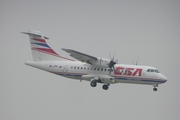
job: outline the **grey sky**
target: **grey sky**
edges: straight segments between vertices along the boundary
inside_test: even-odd
[[[1,0],[0,3],[0,61],[0,120],[57,120],[61,119],[66,120],[93,120],[109,119],[116,120],[122,119],[125,120],[150,120],[154,119],[161,120],[176,120],[180,119],[180,98],[179,94],[180,88],[179,74],[180,62],[180,33],[180,2],[176,0],[129,1],[96,1],[98,0],[83,1],[33,0],[29,1],[23,0]],[[95,88],[90,87],[88,82],[81,82],[61,77],[24,65],[24,61],[32,59],[28,36],[21,34],[20,32],[33,29],[40,30],[46,36],[50,38],[48,44],[64,57],[69,55],[60,49],[63,48],[70,48],[92,55],[102,57],[109,58],[109,53],[113,54],[116,50],[116,57],[120,63],[132,64],[132,59],[136,60],[139,56],[139,64],[153,66],[159,69],[159,71],[168,78],[168,82],[159,86],[158,91],[154,92],[151,86],[124,84],[111,85],[108,91],[103,91],[101,83]]]

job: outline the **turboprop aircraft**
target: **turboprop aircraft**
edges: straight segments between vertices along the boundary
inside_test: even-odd
[[[114,60],[114,56],[112,59],[108,59],[99,57],[95,57],[87,54],[76,51],[75,50],[62,48],[62,50],[70,54],[70,56],[74,58],[75,59],[64,57],[58,54],[46,43],[46,39],[50,39],[49,38],[44,36],[41,32],[33,30],[26,32],[21,32],[28,35],[29,35],[32,53],[33,59],[33,61],[26,61],[25,64],[45,71],[58,75],[68,78],[75,79],[82,81],[83,80],[88,81],[90,82],[90,86],[95,87],[97,86],[97,82],[103,84],[102,87],[105,91],[109,88],[110,84],[123,83],[139,84],[150,85],[154,86],[152,90],[157,91],[157,89],[158,85],[166,82],[167,78],[156,69],[156,68],[148,66],[133,65],[119,64]]]

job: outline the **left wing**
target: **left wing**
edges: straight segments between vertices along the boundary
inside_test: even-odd
[[[85,62],[89,64],[101,67],[106,67],[107,69],[107,67],[111,69],[110,72],[111,74],[112,69],[115,69],[114,65],[117,63],[114,61],[113,62],[114,58],[111,60],[109,59],[96,57],[82,53],[71,49],[68,49],[62,48],[62,50],[66,51],[66,52],[71,54],[69,55],[76,59],[82,62]]]
[[[70,53],[70,56],[82,62],[87,62],[85,63],[91,64],[96,63],[98,60],[98,58],[93,56],[82,53],[71,49],[67,49],[63,48],[61,49],[65,51],[68,53]]]

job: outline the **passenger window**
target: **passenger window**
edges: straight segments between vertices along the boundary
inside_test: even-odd
[[[73,68],[76,69],[76,67]]]
[[[93,69],[96,70],[96,68]]]
[[[105,72],[107,69],[104,69]]]
[[[79,67],[76,68],[79,69]]]
[[[86,69],[89,70],[89,67]]]
[[[93,68],[90,69],[93,70]]]
[[[99,71],[99,68],[96,69]]]
[[[103,68],[100,70],[103,71]]]
[[[148,69],[147,72],[150,72],[150,69]]]
[[[83,69],[83,67],[80,68]]]
[[[84,70],[86,70],[86,67],[84,67]]]

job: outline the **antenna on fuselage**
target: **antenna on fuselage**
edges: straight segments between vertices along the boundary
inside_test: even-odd
[[[132,61],[133,65],[138,65],[139,57],[138,57],[136,61],[136,63],[134,63],[134,58]]]

